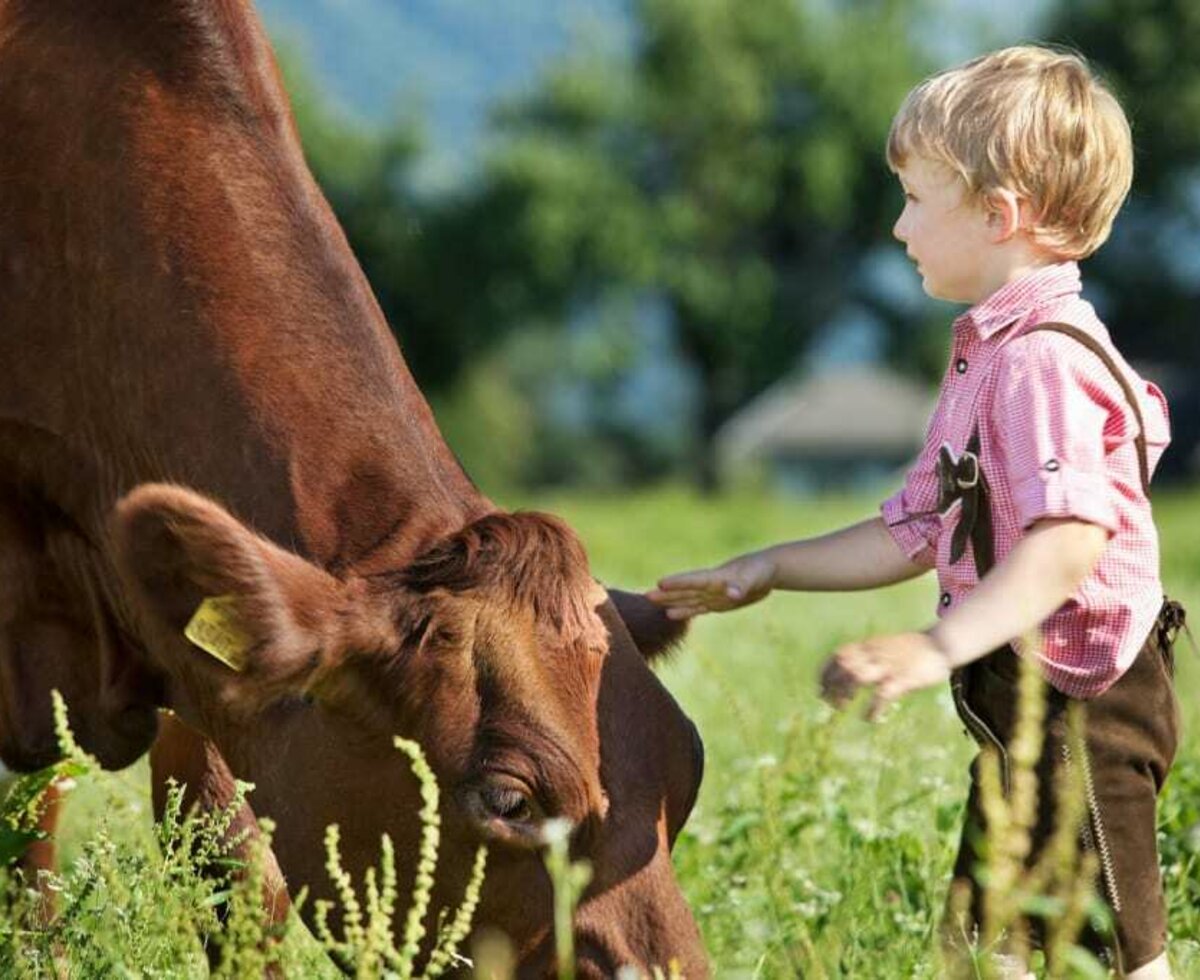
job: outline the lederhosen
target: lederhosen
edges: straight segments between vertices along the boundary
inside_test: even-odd
[[[1039,779],[1039,811],[1032,837],[1031,864],[1054,829],[1053,772],[1062,765],[1083,765],[1088,811],[1080,843],[1096,853],[1100,870],[1098,890],[1111,909],[1114,925],[1111,935],[1101,935],[1089,926],[1081,941],[1123,974],[1151,961],[1165,949],[1166,919],[1156,844],[1156,801],[1176,751],[1180,715],[1173,685],[1175,636],[1184,623],[1184,609],[1174,601],[1166,600],[1134,664],[1102,695],[1086,701],[1086,759],[1074,760],[1066,736],[1066,708],[1071,699],[1048,685],[1044,751],[1037,768]],[[951,686],[956,710],[971,736],[982,746],[992,746],[999,752],[1005,794],[1009,791],[1007,746],[1013,734],[1017,704],[1018,654],[1008,645],[952,673]],[[987,480],[979,465],[980,438],[977,424],[964,452],[957,460],[944,451],[939,461],[942,510],[961,498],[960,520],[951,542],[951,563],[961,558],[970,539],[980,581],[994,565],[994,546]],[[954,878],[970,887],[972,922],[982,922],[982,890],[975,879],[986,822],[981,804],[978,758],[971,765],[972,780]],[[1137,397],[1108,352],[1088,334],[1066,324],[1050,323],[1031,328],[1065,333],[1094,352],[1119,382],[1140,426],[1136,444],[1143,490],[1149,494],[1149,469],[1144,425]],[[1031,940],[1038,945],[1043,937],[1041,921],[1030,921]]]

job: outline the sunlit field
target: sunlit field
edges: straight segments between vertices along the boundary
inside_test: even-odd
[[[945,690],[914,695],[879,725],[861,721],[861,711],[836,717],[817,700],[817,666],[839,643],[872,632],[920,627],[929,623],[937,593],[931,577],[876,592],[847,595],[778,594],[747,610],[696,619],[683,649],[661,675],[703,732],[708,770],[696,810],[675,851],[676,864],[720,977],[934,977],[933,936],[956,846],[971,750]],[[644,589],[663,573],[719,560],[743,550],[836,527],[873,513],[873,500],[804,501],[750,497],[704,502],[680,491],[606,500],[562,498],[536,502],[570,520],[587,542],[595,573],[607,583]],[[1172,954],[1180,976],[1200,976],[1200,887],[1194,867],[1200,836],[1200,756],[1195,695],[1200,679],[1198,657],[1181,636],[1177,650],[1186,735],[1162,811],[1173,934]],[[1164,493],[1156,497],[1166,589],[1190,608],[1200,611],[1200,496]]]
[[[874,631],[920,627],[930,621],[935,587],[929,578],[884,591],[846,596],[780,594],[749,610],[696,620],[682,649],[660,673],[702,732],[707,748],[707,775],[696,809],[675,850],[675,862],[719,977],[934,977],[933,935],[954,853],[971,749],[943,690],[914,696],[879,724],[869,725],[852,712],[836,717],[816,699],[816,667],[838,643]],[[708,502],[680,489],[602,498],[569,496],[503,500],[506,505],[553,510],[572,523],[588,546],[595,574],[608,584],[641,590],[667,572],[710,563],[749,548],[838,526],[873,512],[871,499],[805,501],[740,496]],[[1179,976],[1200,976],[1200,879],[1193,867],[1200,849],[1200,762],[1195,697],[1200,675],[1196,656],[1183,637],[1177,651],[1186,736],[1162,810],[1162,843],[1171,908],[1173,958]],[[130,975],[201,976],[207,971],[198,944],[178,915],[186,903],[144,868],[131,867],[141,889],[162,887],[164,892],[126,895],[122,921],[100,941],[118,945],[105,962],[123,961]],[[102,826],[125,862],[155,864],[157,854],[144,763],[123,774],[86,777],[72,799],[63,834],[65,860],[74,861]],[[1193,610],[1200,608],[1200,495],[1163,492],[1157,499],[1167,590]],[[299,954],[291,961],[307,976],[317,969],[317,959]],[[84,918],[76,934],[83,944],[90,923]]]

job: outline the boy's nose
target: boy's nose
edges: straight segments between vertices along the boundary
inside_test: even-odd
[[[892,229],[892,233],[895,238],[902,243],[907,243],[907,237],[906,230],[903,224],[903,215],[900,215],[894,224]]]

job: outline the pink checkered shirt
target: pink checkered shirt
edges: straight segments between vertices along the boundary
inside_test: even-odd
[[[960,602],[978,582],[971,546],[955,565],[950,563],[950,542],[962,505],[957,501],[940,517],[911,517],[938,507],[937,456],[944,443],[956,456],[962,452],[978,420],[981,468],[989,484],[996,562],[1002,562],[1027,528],[1042,518],[1075,518],[1105,527],[1111,536],[1098,564],[1074,595],[1043,624],[1040,658],[1047,680],[1068,696],[1086,698],[1100,695],[1134,662],[1162,604],[1158,542],[1149,502],[1142,490],[1135,442],[1139,427],[1119,385],[1096,354],[1068,336],[1044,330],[1025,336],[1034,325],[1060,321],[1087,332],[1111,353],[1141,401],[1151,472],[1169,441],[1168,411],[1161,390],[1138,376],[1118,353],[1091,305],[1081,298],[1079,267],[1071,262],[1047,267],[1008,284],[955,320],[950,360],[922,450],[901,491],[882,504],[882,515],[897,543],[912,560],[937,569],[940,588],[939,617]]]

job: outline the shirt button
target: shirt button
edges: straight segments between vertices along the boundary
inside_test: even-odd
[[[967,360],[963,358],[959,358],[955,364],[955,369],[957,373],[961,375],[967,372],[969,365]]]
[[[940,597],[940,602],[941,606],[946,607],[950,606],[952,599],[950,592],[943,592]]]

